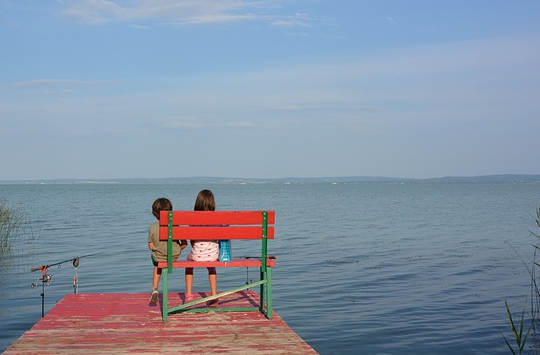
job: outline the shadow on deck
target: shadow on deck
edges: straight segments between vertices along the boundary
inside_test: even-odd
[[[197,353],[260,354],[294,354],[303,353],[312,354],[317,353],[287,325],[275,311],[273,319],[269,320],[259,312],[183,313],[169,315],[167,323],[163,323],[161,309],[161,294],[159,303],[153,305],[149,303],[149,294],[71,294],[65,296],[52,310],[6,350],[5,354],[119,353]],[[217,307],[252,307],[258,305],[258,295],[252,291],[236,293],[221,299]],[[170,292],[169,297],[169,306],[183,304],[184,294]],[[206,295],[200,292],[201,298]]]

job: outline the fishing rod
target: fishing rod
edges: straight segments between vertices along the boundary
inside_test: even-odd
[[[31,273],[40,270],[46,269],[45,270],[50,267],[60,265],[68,262],[72,262],[74,267],[77,267],[79,263],[79,259],[90,256],[92,256],[96,255],[95,253],[93,254],[89,254],[78,257],[76,257],[62,261],[58,262],[52,264],[40,265],[31,269]]]
[[[81,258],[92,256],[97,254],[94,253],[76,257],[58,262],[50,264],[40,265],[31,269],[31,273],[40,270],[41,272],[41,277],[38,277],[35,282],[31,284],[31,288],[35,288],[40,281],[42,287],[41,296],[41,316],[44,317],[44,311],[45,289],[45,284],[50,285],[52,281],[53,275],[47,273],[48,268],[61,265],[65,263],[71,262],[74,267],[73,286],[74,294],[78,294],[78,286],[77,269],[79,265]]]

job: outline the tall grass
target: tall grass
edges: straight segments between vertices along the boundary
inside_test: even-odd
[[[538,354],[539,345],[538,344],[538,337],[540,334],[537,328],[540,324],[537,323],[540,321],[540,288],[539,290],[536,274],[536,268],[540,267],[540,263],[536,260],[538,251],[540,250],[540,207],[537,208],[535,220],[538,230],[530,232],[535,237],[536,243],[532,245],[534,249],[533,260],[531,267],[527,268],[530,278],[530,297],[531,299],[530,320],[527,321],[528,327],[525,331],[525,307],[522,312],[518,327],[514,321],[508,304],[505,300],[505,305],[509,323],[512,333],[515,345],[511,345],[510,341],[503,335],[504,340],[512,354],[521,354],[526,350],[525,346],[529,338],[533,343],[528,348],[532,354]]]
[[[0,200],[0,257],[1,257],[11,252],[14,239],[19,235],[18,233],[23,221],[22,213],[17,210],[12,208],[6,200]]]
[[[10,294],[9,285],[14,285],[14,279],[18,279],[22,277],[21,275],[28,273],[30,262],[35,260],[36,244],[39,234],[34,233],[31,221],[29,221],[23,205],[18,205],[14,207],[6,200],[0,198],[0,301]]]

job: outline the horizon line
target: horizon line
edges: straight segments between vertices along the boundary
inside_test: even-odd
[[[227,176],[182,176],[160,177],[102,177],[90,178],[80,177],[76,178],[72,177],[52,178],[0,178],[0,182],[5,181],[60,181],[64,180],[83,181],[103,181],[126,180],[155,180],[178,179],[235,179],[258,180],[302,179],[341,179],[345,178],[350,179],[352,178],[389,179],[426,180],[431,179],[466,178],[502,177],[510,177],[514,176],[529,177],[540,177],[540,173],[499,173],[495,174],[471,175],[449,175],[441,176],[419,177],[392,176],[374,175],[353,175],[331,176],[292,176],[270,177],[245,177],[239,176],[235,177]]]

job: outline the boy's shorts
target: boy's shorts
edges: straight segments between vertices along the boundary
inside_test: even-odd
[[[156,267],[158,266],[158,262],[156,261],[152,255],[150,255],[152,264],[155,268]],[[176,262],[179,256],[173,256],[173,262]]]

